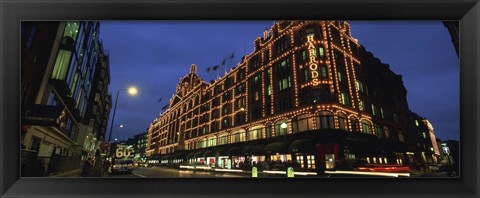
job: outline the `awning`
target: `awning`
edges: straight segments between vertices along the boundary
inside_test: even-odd
[[[219,148],[221,149],[217,149],[215,152],[215,155],[218,156],[227,156],[227,153],[228,149],[226,148]]]
[[[294,140],[290,145],[288,151],[291,153],[306,153],[311,154],[315,153],[315,148],[314,143],[312,140],[304,139]]]
[[[185,158],[187,154],[188,153],[181,152],[183,153],[179,153],[174,156],[174,159],[185,159]]]
[[[288,150],[288,144],[283,142],[277,142],[275,143],[271,143],[265,146],[263,150],[264,154],[272,155],[277,153],[286,154]]]
[[[256,155],[261,155],[262,153],[262,147],[260,146],[246,146],[243,151],[243,153],[245,156]]]
[[[228,156],[243,156],[242,151],[241,149],[237,147],[232,147],[234,148],[230,148],[226,153]]]
[[[167,160],[172,156],[170,155],[163,155],[162,157],[161,155],[159,159],[162,160]]]
[[[186,159],[193,159],[195,154],[194,152],[190,152],[186,155]]]
[[[203,156],[206,157],[214,157],[215,155],[215,151],[213,150],[208,150],[204,152]]]
[[[196,159],[196,158],[200,158],[203,157],[203,151],[199,151],[195,153],[193,157]]]

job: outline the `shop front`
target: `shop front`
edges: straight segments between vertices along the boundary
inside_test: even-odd
[[[294,141],[290,144],[289,151],[291,153],[294,155],[293,164],[295,169],[312,170],[316,170],[315,155],[315,145],[313,141],[306,139],[300,139]]]
[[[286,170],[287,166],[291,166],[292,164],[292,156],[288,151],[289,144],[285,142],[274,142],[276,143],[271,143],[266,145],[263,149],[263,152],[265,155],[266,160],[268,161],[270,165],[269,168],[272,170]]]

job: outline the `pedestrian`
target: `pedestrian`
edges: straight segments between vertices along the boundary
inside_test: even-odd
[[[91,173],[92,167],[91,158],[89,158],[85,161],[81,175],[83,177],[89,177]]]

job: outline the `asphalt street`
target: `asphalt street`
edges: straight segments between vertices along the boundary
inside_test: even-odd
[[[182,177],[193,178],[204,178],[221,177],[225,178],[226,177],[248,177],[248,175],[237,174],[235,173],[211,172],[199,170],[195,171],[191,170],[181,170],[172,168],[153,166],[155,167],[139,167],[135,168],[133,172],[128,174],[124,174],[104,175],[104,177],[118,177],[122,178],[135,177],[152,177],[163,178],[161,177],[170,178]]]

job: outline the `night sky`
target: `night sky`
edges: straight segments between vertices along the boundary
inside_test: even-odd
[[[207,73],[205,68],[219,64],[233,52],[235,53],[234,59],[226,64],[227,71],[239,63],[242,56],[253,51],[253,42],[256,37],[261,36],[266,28],[270,29],[274,21],[151,21],[147,22],[133,21],[126,22],[116,21],[103,21],[101,25],[100,36],[103,40],[105,49],[109,51],[112,82],[109,89],[114,101],[117,90],[136,85],[139,91],[137,96],[130,96],[125,92],[120,92],[114,125],[124,124],[124,128],[114,127],[112,138],[122,140],[147,130],[151,121],[159,115],[162,107],[166,105],[173,94],[180,78],[189,73],[190,64],[197,64],[199,75],[207,82],[216,78],[217,72]],[[408,103],[411,110],[426,118],[432,123],[437,137],[443,140],[450,139],[459,139],[459,62],[448,32],[440,21],[350,21],[352,36],[383,62],[389,64],[394,73],[402,75],[407,92]],[[225,69],[221,67],[219,76],[225,75]]]

